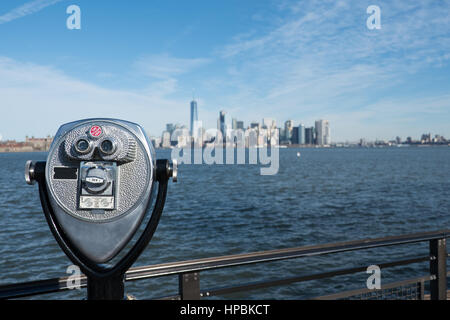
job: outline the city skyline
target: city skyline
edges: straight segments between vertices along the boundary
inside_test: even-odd
[[[189,144],[189,140],[197,141],[199,130],[217,129],[221,134],[225,143],[230,134],[233,135],[233,130],[241,130],[245,131],[255,129],[258,135],[260,129],[267,130],[263,134],[268,135],[269,141],[274,129],[279,139],[277,144],[284,145],[288,144],[297,145],[335,146],[349,144],[363,146],[371,144],[373,145],[425,144],[445,144],[449,143],[443,135],[435,134],[433,138],[432,133],[423,133],[420,139],[417,140],[408,135],[404,140],[398,136],[387,140],[381,139],[376,139],[371,141],[361,137],[355,141],[332,141],[331,136],[330,121],[322,119],[314,121],[314,126],[310,127],[299,121],[296,125],[294,120],[289,119],[284,121],[284,126],[278,126],[275,118],[263,118],[261,122],[257,121],[252,121],[246,127],[244,122],[232,115],[231,122],[226,117],[227,111],[221,110],[217,119],[217,128],[204,128],[201,120],[197,123],[192,123],[193,116],[194,112],[198,122],[197,101],[194,99],[190,102],[191,122],[190,128],[194,127],[196,131],[192,135],[192,129],[188,131],[183,123],[168,123],[160,138],[156,136],[151,137],[156,147],[166,147],[175,146],[180,142],[184,145]],[[205,137],[203,136],[202,140],[206,141]],[[174,138],[171,134],[176,133]]]
[[[180,3],[172,1],[155,4],[146,3],[130,6],[124,1],[115,1],[106,5],[84,0],[77,1],[82,19],[81,30],[68,30],[66,8],[73,3],[65,0],[37,0],[21,2],[6,0],[0,4],[0,107],[0,134],[4,140],[23,139],[25,135],[43,137],[53,133],[63,123],[85,118],[104,117],[124,119],[141,124],[150,135],[159,135],[167,122],[184,123],[190,117],[186,102],[194,87],[204,127],[215,128],[219,110],[225,110],[246,123],[276,116],[280,120],[294,119],[309,125],[318,119],[326,119],[333,124],[332,141],[389,140],[398,136],[419,138],[426,131],[450,137],[450,42],[450,21],[441,13],[450,12],[450,3],[444,2],[376,1],[381,10],[381,29],[369,30],[366,25],[368,1],[304,2],[285,0],[279,2],[241,1]]]
[[[227,111],[221,110],[217,122],[217,130],[222,136],[224,146],[230,146],[229,136],[235,136],[235,131],[243,130],[246,137],[244,142],[246,147],[255,146],[280,145],[306,146],[310,145],[331,147],[329,146],[368,146],[399,145],[403,144],[410,145],[425,144],[450,145],[450,141],[440,134],[423,133],[418,141],[409,136],[404,140],[398,136],[391,140],[376,139],[370,142],[361,137],[357,143],[348,141],[332,142],[330,132],[330,124],[328,120],[316,120],[313,127],[306,127],[300,120],[296,126],[294,120],[286,120],[283,127],[278,127],[275,118],[263,118],[261,122],[253,120],[246,128],[243,122],[232,116],[231,122],[226,120]],[[184,147],[192,143],[198,147],[214,141],[210,140],[212,136],[204,134],[212,128],[204,128],[198,117],[197,102],[194,97],[190,104],[190,126],[188,130],[184,124],[176,123],[167,123],[165,129],[160,137],[148,135],[155,148]],[[25,141],[10,140],[2,141],[0,135],[0,152],[18,152],[47,150],[53,138],[50,134],[43,138],[37,138],[26,135]],[[257,140],[252,140],[251,135]]]
[[[303,145],[335,146],[349,143],[363,146],[369,144],[382,144],[387,143],[404,144],[431,143],[448,142],[443,135],[427,133],[422,133],[420,139],[415,139],[409,135],[404,139],[398,136],[390,139],[381,139],[367,140],[364,136],[352,141],[332,141],[330,135],[330,125],[328,120],[321,119],[314,121],[314,126],[311,127],[307,126],[300,120],[296,125],[294,120],[290,119],[284,121],[284,126],[277,126],[277,120],[274,118],[262,118],[261,122],[253,120],[246,127],[244,122],[233,116],[230,121],[226,116],[227,112],[221,109],[217,122],[217,129],[222,135],[225,142],[229,130],[268,129],[274,129],[278,130],[279,141],[280,145],[286,144]],[[174,142],[178,139],[178,136],[182,137],[182,143],[187,144],[189,139],[197,140],[198,130],[206,130],[215,128],[205,128],[198,116],[198,105],[197,101],[194,97],[189,104],[190,108],[190,112],[189,129],[182,123],[166,123],[165,128],[160,137],[160,141],[158,147],[167,147],[174,146]],[[7,142],[14,144],[18,143],[27,146],[31,146],[30,141],[46,141],[53,138],[50,134],[36,139],[34,135],[26,135],[25,140],[15,139],[2,140],[2,136],[0,134],[0,146],[5,147]],[[147,133],[150,139],[155,143],[159,139],[157,135],[152,135]],[[172,134],[176,131],[177,136],[173,138]]]

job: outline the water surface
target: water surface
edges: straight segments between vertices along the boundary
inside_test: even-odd
[[[342,149],[280,149],[280,172],[273,176],[261,176],[257,165],[181,165],[179,169],[179,183],[170,183],[167,202],[160,224],[151,243],[134,266],[307,245],[401,234],[450,228],[450,148],[446,147],[409,148]],[[16,154],[0,154],[0,284],[65,276],[66,268],[71,264],[59,248],[49,230],[40,206],[37,186],[25,185],[23,170],[27,159],[45,160],[46,153],[20,153]],[[300,275],[340,268],[368,265],[427,253],[427,243],[263,264],[205,272],[201,274],[201,289],[229,286],[234,284]],[[330,279],[229,295],[222,298],[276,299],[295,299],[308,298],[337,291],[364,287],[368,274],[362,273],[352,276],[341,276]],[[177,276],[127,283],[127,292],[143,299],[175,294],[178,288]],[[420,276],[429,271],[425,263],[383,271],[382,283]],[[85,297],[85,290],[39,296],[46,299],[79,299]],[[158,158],[170,157],[170,150],[158,150]]]

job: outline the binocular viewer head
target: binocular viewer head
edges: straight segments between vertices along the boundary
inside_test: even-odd
[[[88,119],[69,123],[61,126],[56,134],[50,149],[45,165],[29,161],[26,166],[25,175],[26,181],[31,184],[38,180],[41,190],[40,194],[42,204],[47,203],[48,209],[69,243],[78,252],[92,262],[103,263],[112,260],[129,241],[138,229],[154,198],[156,182],[166,182],[171,177],[176,181],[176,163],[171,164],[166,160],[157,160],[153,146],[140,126],[127,121],[112,119]]]

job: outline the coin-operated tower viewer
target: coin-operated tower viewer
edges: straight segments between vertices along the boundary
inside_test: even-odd
[[[62,249],[72,262],[79,266],[88,279],[88,299],[124,299],[124,275],[146,247],[154,234],[164,207],[169,179],[177,181],[177,165],[166,160],[156,160],[155,152],[143,129],[138,125],[127,121],[112,119],[86,119],[62,125],[56,134],[50,149],[46,162],[38,162],[28,161],[25,169],[25,179],[30,185],[38,181],[40,199],[46,219],[55,238]],[[146,219],[147,224],[127,254],[119,254],[131,240]],[[148,211],[152,211],[150,217],[145,219]],[[116,256],[118,261],[111,265],[112,261]]]

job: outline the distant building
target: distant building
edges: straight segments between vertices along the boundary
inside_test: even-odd
[[[49,136],[48,136],[45,138],[36,138],[32,137],[30,138],[27,136],[26,135],[25,144],[30,146],[36,151],[48,151],[53,140],[53,138]]]
[[[154,148],[160,148],[161,146],[162,138],[160,137],[150,137],[150,139],[152,143]]]
[[[299,132],[298,127],[294,127],[292,132],[291,143],[294,144],[299,144]]]
[[[429,134],[422,134],[421,141],[422,144],[426,144],[432,142],[432,140],[431,133],[427,133]]]
[[[305,144],[309,144],[311,145],[316,143],[315,140],[315,131],[314,127],[308,127],[310,128],[305,128]]]
[[[177,126],[177,127],[172,134],[170,138],[171,144],[172,146],[181,147],[188,145],[190,136],[189,131],[185,126]]]
[[[50,147],[53,139],[50,135],[45,138],[39,138],[31,137],[26,136],[25,142],[18,142],[14,140],[0,141],[0,152],[23,152],[44,151],[48,151]]]
[[[237,128],[237,119],[236,118],[232,118],[232,130],[236,130]]]
[[[25,143],[25,142],[8,141],[4,141],[0,143],[0,151],[1,153],[6,152],[30,152],[35,151],[31,145]]]
[[[190,135],[193,136],[194,134],[194,124],[197,120],[198,122],[198,116],[197,103],[194,99],[190,104]]]
[[[270,130],[270,140],[269,142],[271,146],[276,146],[280,144],[280,128],[275,127]]]
[[[252,129],[247,130],[246,135],[246,147],[249,148],[257,147],[258,145],[258,134],[257,129],[254,128]]]
[[[225,118],[226,112],[224,111],[220,111],[218,122],[218,128],[217,128],[221,133],[224,140],[226,139],[226,129]]]
[[[270,118],[263,118],[262,127],[267,129],[271,129],[276,127],[276,123],[274,119]]]
[[[319,145],[330,145],[331,141],[330,136],[330,129],[329,122],[326,120],[319,120],[315,122],[316,140],[316,144]]]
[[[168,134],[172,134],[175,129],[175,125],[173,123],[169,123],[167,124],[166,125],[166,131],[170,133]]]
[[[293,144],[297,144],[301,145],[305,144],[305,130],[304,125],[300,124],[299,126],[293,128],[292,132],[291,143]]]
[[[304,145],[305,143],[305,126],[303,124],[299,124],[298,128],[297,126],[298,134],[298,144]]]
[[[291,120],[287,120],[285,123],[285,140],[289,142],[291,142],[292,135],[293,131],[293,121]]]
[[[240,130],[238,129],[244,130],[244,123],[243,121],[239,121],[235,118],[233,118],[232,121],[232,130]]]
[[[161,147],[164,148],[170,148],[171,144],[171,132],[167,131],[165,131],[162,133],[161,142]]]

